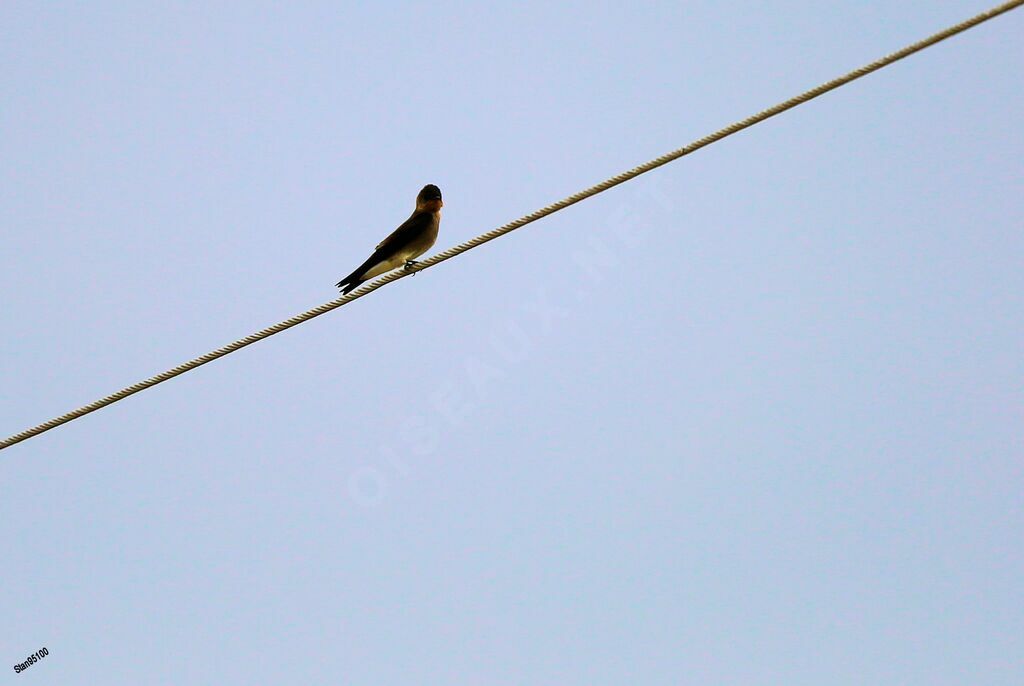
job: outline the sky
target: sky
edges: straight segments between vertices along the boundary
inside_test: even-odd
[[[1024,473],[1024,87],[1024,11],[1016,11],[699,152],[312,321],[0,453],[0,684],[930,684],[1024,683]],[[0,435],[13,434],[336,297],[334,286],[407,216],[423,184],[440,185],[446,201],[437,250],[448,248],[989,8],[985,0],[724,2],[668,3],[0,3]],[[44,646],[50,654],[18,675],[13,667]]]

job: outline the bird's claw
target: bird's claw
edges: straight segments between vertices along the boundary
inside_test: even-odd
[[[412,269],[418,262],[414,260],[409,260],[405,262],[404,270],[408,272],[413,270]],[[416,272],[413,272],[413,276],[415,276]]]

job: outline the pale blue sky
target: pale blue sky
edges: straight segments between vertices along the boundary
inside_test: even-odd
[[[1017,11],[769,122],[319,319],[0,454],[0,683],[35,684],[1007,684],[1024,682],[1024,511],[1024,135],[1024,11]],[[6,436],[332,298],[335,284],[407,215],[422,184],[438,183],[447,199],[438,248],[451,246],[988,8],[984,0],[793,2],[539,3],[488,7],[439,2],[358,7],[334,3],[3,3],[0,7],[0,389],[0,433]],[[11,667],[44,645],[51,655],[18,676]]]

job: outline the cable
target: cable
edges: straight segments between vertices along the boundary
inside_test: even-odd
[[[1,450],[90,413],[266,338],[352,302],[387,284],[436,265],[476,247],[675,160],[824,94],[1022,5],[1024,0],[1006,2],[848,73],[679,148],[534,212],[421,261],[411,269],[394,271],[348,294],[264,329],[67,413],[0,441]]]

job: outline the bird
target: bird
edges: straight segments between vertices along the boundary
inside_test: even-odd
[[[416,264],[415,259],[431,248],[437,239],[443,204],[441,191],[436,185],[428,184],[417,195],[415,209],[410,217],[376,247],[375,251],[366,261],[350,274],[335,285],[342,290],[342,294],[347,294],[363,283],[377,276],[402,266],[407,269]]]

